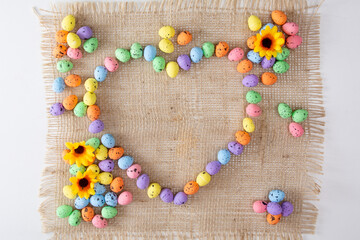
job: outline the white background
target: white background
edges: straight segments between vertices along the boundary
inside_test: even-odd
[[[37,210],[40,203],[38,194],[45,150],[46,118],[44,99],[44,89],[41,71],[40,40],[40,29],[38,21],[32,10],[33,6],[49,9],[49,2],[44,0],[1,1],[0,16],[0,124],[1,135],[0,140],[0,158],[2,168],[0,178],[0,229],[1,239],[45,239],[49,237],[41,233],[40,217]],[[347,240],[359,239],[359,222],[360,212],[358,204],[360,197],[360,142],[359,138],[360,102],[359,98],[360,92],[360,47],[359,14],[360,0],[327,0],[321,7],[321,70],[324,81],[324,96],[326,111],[326,131],[324,176],[322,176],[321,200],[318,204],[319,214],[315,236],[305,236],[305,239],[320,239],[324,240],[341,239]]]

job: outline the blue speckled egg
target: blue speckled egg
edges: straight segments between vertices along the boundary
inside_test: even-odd
[[[94,187],[95,193],[100,195],[105,193],[106,191],[106,190],[105,186],[101,184],[98,182],[94,184]]]
[[[156,49],[157,48],[152,45],[149,45],[144,48],[144,54],[143,52],[145,60],[150,62],[151,61],[156,57],[156,53],[157,53]]]
[[[113,192],[110,192],[106,193],[105,197],[105,201],[107,205],[114,207],[117,205],[118,199],[116,198],[118,198],[116,194]]]
[[[255,52],[252,50],[248,52],[247,57],[251,62],[258,64],[262,61],[262,57],[260,57],[259,53]]]
[[[105,134],[101,137],[101,141],[104,146],[108,148],[113,148],[115,145],[115,137],[114,139],[113,135],[109,134]]]
[[[94,71],[94,78],[99,82],[103,82],[106,78],[108,71],[104,66],[97,66],[95,70]]]
[[[230,160],[231,156],[230,152],[227,149],[223,149],[219,151],[218,154],[218,160],[222,165],[226,165]]]
[[[99,194],[96,194],[90,197],[90,204],[95,207],[101,207],[105,204],[105,200],[104,196]]]
[[[105,172],[110,172],[114,169],[114,165],[115,165],[113,161],[114,160],[108,160],[110,159],[101,161],[100,162],[98,165],[101,170]]]
[[[134,160],[131,156],[125,156],[121,157],[118,161],[118,165],[120,169],[125,170],[127,169],[133,164]]]
[[[54,92],[59,93],[63,92],[64,91],[66,86],[63,78],[61,77],[59,77],[55,79],[52,86]]]
[[[200,62],[201,58],[202,60],[203,54],[203,50],[199,47],[195,47],[191,49],[190,53],[190,57],[193,62],[196,63]]]
[[[82,198],[81,198],[78,196],[75,200],[75,201],[74,205],[76,209],[82,209],[84,208],[89,204],[90,200],[85,198],[86,197]]]
[[[149,186],[150,182],[149,176],[146,174],[142,174],[142,175],[138,177],[137,182],[137,184],[136,182],[138,188],[141,189],[145,189]]]
[[[283,201],[285,197],[285,193],[281,190],[272,190],[271,192],[270,190],[269,197],[268,195],[270,201],[273,202],[279,202]]]
[[[265,30],[266,26],[269,26],[270,28],[270,29],[274,27],[274,24],[270,23],[265,24],[262,28],[261,28],[259,32],[260,32],[261,35],[261,31],[264,30]]]

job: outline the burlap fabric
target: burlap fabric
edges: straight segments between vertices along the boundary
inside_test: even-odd
[[[209,185],[203,188],[182,207],[164,203],[159,199],[149,199],[145,191],[137,189],[136,182],[127,178],[125,171],[115,170],[113,175],[124,177],[126,189],[134,194],[133,204],[123,207],[118,207],[119,215],[109,221],[109,226],[102,230],[96,229],[89,223],[83,222],[77,227],[70,227],[66,219],[57,218],[55,212],[58,205],[74,203],[63,196],[62,189],[64,185],[70,184],[68,167],[60,157],[66,141],[81,141],[101,134],[92,135],[87,130],[90,122],[86,117],[78,118],[70,111],[59,117],[52,117],[49,113],[46,164],[40,195],[45,199],[40,207],[44,232],[53,232],[56,239],[105,239],[115,237],[119,239],[191,239],[255,239],[300,239],[304,233],[314,233],[317,211],[313,203],[320,191],[316,175],[321,174],[323,131],[322,83],[319,71],[319,16],[315,14],[317,5],[310,5],[305,0],[289,1],[264,0],[252,1],[188,1],[147,2],[142,4],[126,3],[75,3],[54,5],[51,11],[40,10],[39,18],[43,29],[42,51],[44,59],[43,65],[47,107],[71,94],[75,94],[81,99],[86,90],[81,86],[56,95],[52,90],[53,79],[67,74],[59,74],[56,69],[56,60],[50,54],[55,45],[54,34],[59,29],[62,18],[68,14],[76,15],[76,29],[84,25],[90,25],[99,41],[99,48],[92,54],[87,54],[80,60],[75,60],[71,74],[79,74],[83,80],[92,77],[95,67],[103,64],[104,57],[113,56],[116,48],[128,48],[134,43],[159,45],[158,29],[164,25],[172,25],[177,31],[188,30],[193,34],[193,41],[187,46],[175,45],[175,52],[171,54],[158,53],[168,61],[175,61],[179,54],[188,54],[191,48],[207,41],[215,42],[228,41],[230,48],[241,47],[247,51],[246,41],[253,33],[248,29],[247,19],[251,13],[260,17],[263,23],[271,22],[270,11],[277,9],[285,10],[289,20],[299,23],[303,44],[298,49],[291,51],[288,61],[291,70],[278,76],[278,82],[272,86],[259,85],[253,89],[261,93],[263,100],[260,105],[263,111],[262,116],[255,120],[256,130],[252,135],[252,140],[241,156],[235,157],[214,177]],[[235,131],[242,129],[242,120],[245,116],[245,95],[249,88],[243,87],[241,81],[244,76],[236,71],[237,62],[231,62],[226,58],[213,57],[192,65],[190,72],[181,71],[175,79],[170,79],[165,72],[155,73],[151,64],[142,58],[121,65],[117,72],[109,74],[96,92],[105,128],[104,133],[112,133],[127,155],[133,156],[153,182],[180,192],[186,182],[194,179],[207,163],[216,159],[218,150],[226,147],[228,142],[234,140]],[[286,191],[286,199],[294,203],[295,211],[291,216],[282,219],[277,226],[267,224],[265,214],[255,214],[251,208],[254,200],[266,200],[269,191],[277,188]],[[303,137],[294,139],[288,132],[289,120],[281,119],[277,113],[277,105],[283,101],[294,108],[309,109],[309,119],[303,123],[306,132]],[[265,71],[258,65],[250,72],[259,75]]]

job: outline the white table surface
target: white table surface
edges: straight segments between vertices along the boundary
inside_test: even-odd
[[[41,71],[40,38],[40,29],[38,21],[32,10],[33,6],[49,9],[48,0],[14,0],[12,1],[2,1],[0,11],[0,70],[1,138],[1,152],[0,156],[3,169],[0,179],[4,182],[0,186],[0,231],[1,239],[45,239],[49,237],[41,232],[41,224],[38,209],[40,202],[38,195],[45,151],[46,117],[44,98],[44,89]],[[360,84],[359,72],[360,68],[360,31],[358,31],[360,0],[327,0],[320,9],[322,13],[321,26],[321,69],[324,82],[324,96],[326,111],[326,132],[324,174],[321,178],[322,184],[320,197],[321,201],[317,203],[319,214],[315,235],[305,236],[305,239],[320,239],[324,240],[341,239],[348,240],[359,239],[359,224],[360,208],[356,205],[360,198],[360,143],[359,136],[360,102],[359,98]],[[15,88],[17,93],[13,95]]]

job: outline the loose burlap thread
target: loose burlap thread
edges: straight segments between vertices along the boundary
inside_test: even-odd
[[[135,181],[128,179],[125,172],[116,167],[112,175],[122,177],[125,182],[125,189],[133,192],[134,200],[129,206],[118,206],[119,216],[109,220],[107,229],[96,229],[89,223],[83,222],[77,227],[70,227],[66,219],[56,218],[56,208],[63,204],[73,205],[73,201],[63,197],[62,186],[70,184],[68,166],[61,160],[61,153],[67,141],[76,142],[106,133],[114,134],[117,144],[125,148],[125,154],[133,156],[135,160],[150,177],[151,181],[172,189],[175,193],[181,190],[187,181],[194,180],[208,162],[216,160],[218,150],[226,148],[229,141],[233,141],[235,132],[242,129],[242,120],[245,116],[245,94],[249,89],[242,86],[241,81],[244,76],[236,71],[237,62],[230,62],[226,57],[205,59],[191,67],[190,72],[181,71],[175,79],[170,79],[165,72],[156,73],[149,62],[139,59],[120,65],[117,72],[109,73],[107,79],[101,83],[97,92],[97,104],[101,109],[100,119],[104,121],[105,129],[101,134],[91,134],[87,131],[90,122],[86,117],[78,118],[70,111],[56,118],[49,114],[47,144],[46,165],[39,195],[44,198],[40,208],[44,232],[53,233],[53,239],[106,239],[110,238],[127,239],[173,239],[224,239],[301,239],[303,234],[314,233],[317,213],[314,201],[318,200],[319,186],[317,177],[322,171],[323,125],[324,111],[322,97],[322,82],[319,70],[319,16],[315,13],[318,5],[311,5],[306,0],[286,1],[267,0],[249,1],[244,0],[210,1],[175,0],[171,1],[135,3],[66,3],[53,5],[50,11],[40,10],[39,17],[43,32],[42,36],[43,72],[46,94],[47,112],[51,104],[62,101],[65,96],[75,93],[81,101],[85,88],[67,88],[62,94],[55,94],[52,90],[52,80],[59,76],[66,77],[56,71],[56,59],[50,54],[55,44],[54,33],[59,30],[62,17],[72,13],[77,19],[76,29],[87,24],[99,40],[99,48],[92,54],[85,53],[82,59],[73,61],[74,67],[70,74],[79,74],[83,81],[92,76],[96,66],[103,65],[104,57],[113,56],[116,48],[130,48],[132,43],[138,42],[144,46],[150,44],[157,46],[159,41],[158,30],[164,25],[171,25],[179,32],[186,29],[193,34],[193,41],[187,46],[175,45],[175,52],[171,54],[157,53],[169,61],[175,61],[180,54],[188,54],[191,48],[207,41],[214,42],[227,41],[231,48],[240,47],[247,50],[246,39],[255,33],[248,30],[247,19],[251,13],[259,16],[263,23],[271,22],[270,11],[277,9],[286,11],[289,20],[299,24],[303,43],[298,49],[292,50],[287,61],[291,68],[286,74],[278,74],[278,82],[272,86],[260,85],[252,89],[262,94],[262,116],[255,119],[256,131],[251,134],[252,140],[241,156],[236,156],[213,177],[211,183],[189,198],[188,203],[182,206],[164,203],[159,199],[149,199],[145,191],[137,189]],[[254,200],[267,200],[267,193],[273,189],[285,190],[287,200],[294,204],[295,210],[291,216],[282,218],[279,224],[272,226],[267,223],[265,214],[255,214],[251,208]],[[310,117],[303,124],[305,135],[300,138],[292,138],[288,130],[289,120],[281,119],[277,113],[277,105],[282,102],[288,103],[293,109],[307,109]],[[259,75],[266,71],[257,65],[250,73]]]

